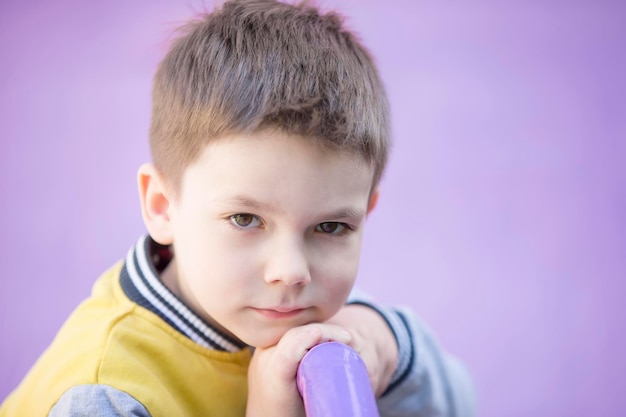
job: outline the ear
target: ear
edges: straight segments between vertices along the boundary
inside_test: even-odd
[[[378,187],[376,187],[371,193],[368,205],[367,214],[368,215],[373,211],[376,206],[378,202],[380,191]]]
[[[153,164],[143,164],[138,171],[138,188],[141,205],[143,219],[150,235],[155,241],[161,244],[166,245],[173,243],[173,239],[172,226],[170,216],[170,198],[167,192],[167,187],[163,177]]]

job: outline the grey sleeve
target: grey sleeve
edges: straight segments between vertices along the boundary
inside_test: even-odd
[[[380,313],[387,322],[395,335],[399,350],[398,366],[386,391],[377,401],[381,417],[408,417],[425,416],[470,417],[475,415],[475,395],[473,385],[466,369],[456,358],[441,350],[428,328],[416,318],[409,309],[389,309],[378,306],[362,295],[352,294],[347,303],[367,305]]]
[[[74,386],[64,393],[59,400],[53,407],[48,415],[50,417],[86,417],[90,416],[107,417],[116,417],[120,416],[129,417],[150,417],[149,413],[143,405],[128,394],[107,385],[93,384],[95,385],[84,385]]]

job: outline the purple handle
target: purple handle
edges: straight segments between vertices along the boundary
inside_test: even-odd
[[[297,386],[303,398],[305,410],[307,417],[380,417],[378,411],[375,398],[364,363],[356,351],[346,345],[336,342],[327,342],[316,346],[309,350],[300,363],[297,374]]]

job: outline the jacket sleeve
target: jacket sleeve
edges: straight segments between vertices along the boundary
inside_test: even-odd
[[[381,417],[407,417],[426,416],[471,417],[475,415],[475,397],[473,385],[466,369],[455,357],[441,350],[429,329],[407,308],[384,308],[375,304],[365,296],[355,292],[349,297],[348,304],[361,304],[374,309],[383,317],[393,331],[398,345],[399,357],[398,365],[388,388],[378,400],[378,406]]]
[[[143,405],[131,396],[124,392],[107,385],[95,384],[74,386],[64,393],[59,400],[53,407],[47,417],[90,417],[94,416],[111,417],[150,417],[149,413]]]

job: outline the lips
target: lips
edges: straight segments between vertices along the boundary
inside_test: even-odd
[[[305,311],[305,308],[291,307],[274,307],[269,309],[261,308],[255,308],[254,310],[261,315],[265,317],[274,319],[289,318],[295,317],[299,315]]]

